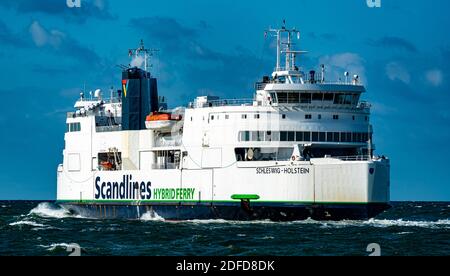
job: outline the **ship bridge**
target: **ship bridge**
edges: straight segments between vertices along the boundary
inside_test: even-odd
[[[292,38],[300,35],[296,29],[288,29],[284,26],[280,29],[269,29],[265,35],[274,34],[277,40],[277,52],[276,65],[271,76],[264,76],[261,81],[256,83],[254,97],[250,99],[222,99],[212,96],[200,96],[190,103],[186,112],[183,140],[185,144],[212,147],[230,147],[235,153],[236,161],[258,161],[291,160],[291,157],[300,158],[322,158],[326,156],[340,156],[347,161],[357,158],[370,158],[375,147],[372,141],[372,127],[370,123],[370,103],[361,100],[361,96],[366,90],[362,84],[358,75],[343,71],[344,80],[332,82],[326,80],[326,66],[321,64],[319,73],[312,69],[306,74],[296,64],[297,57],[307,52],[293,50]],[[285,65],[281,65],[281,56],[285,57]]]

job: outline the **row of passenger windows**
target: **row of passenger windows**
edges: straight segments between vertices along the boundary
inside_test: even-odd
[[[210,115],[210,119],[211,121],[218,120],[220,119],[220,115]],[[305,118],[306,120],[310,120],[314,118],[313,117],[312,114],[305,114]],[[249,117],[249,115],[245,114],[241,114],[241,119],[248,119]],[[260,114],[253,114],[252,118],[255,119],[260,119]],[[339,115],[334,115],[332,116],[333,120],[339,120]],[[323,115],[319,114],[317,115],[317,119],[321,120]],[[229,115],[227,114],[223,116],[225,119],[229,119]],[[284,114],[282,114],[282,119],[286,119],[286,115]],[[352,118],[353,121],[357,118],[353,115]],[[368,116],[365,116],[365,121],[368,121]],[[191,116],[191,120],[192,122],[192,118]]]
[[[253,141],[263,141],[300,142],[346,142],[363,143],[369,141],[370,133],[340,132],[314,132],[304,131],[300,132],[288,131],[240,131],[238,139],[242,142]]]
[[[303,103],[308,104],[312,102],[327,102],[335,104],[354,105],[358,103],[359,98],[359,94],[351,93],[309,93],[287,92],[278,92],[276,93],[272,92],[271,95],[272,98],[275,103],[286,103],[290,104]]]
[[[76,132],[81,131],[81,125],[78,121],[77,123],[70,123],[66,124],[66,132]]]

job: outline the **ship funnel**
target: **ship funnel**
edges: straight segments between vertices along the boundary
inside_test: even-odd
[[[139,68],[136,67],[127,69],[122,72],[122,130],[141,130],[146,128],[145,123],[147,115],[154,111],[158,111],[158,99],[157,82],[156,78],[151,77],[150,73]]]

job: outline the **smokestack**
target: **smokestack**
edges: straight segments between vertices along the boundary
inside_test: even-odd
[[[152,112],[158,110],[158,101],[157,80],[151,77],[149,73],[139,68],[136,67],[127,69],[122,72],[122,130],[137,130],[146,129],[145,124],[146,116]]]

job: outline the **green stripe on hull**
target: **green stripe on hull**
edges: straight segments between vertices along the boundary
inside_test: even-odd
[[[260,198],[259,195],[251,194],[235,194],[231,196],[232,199],[237,200],[258,200]]]
[[[113,200],[57,200],[56,203],[71,203],[84,204],[107,203],[127,203],[135,205],[135,204],[162,203],[239,203],[235,200],[182,200],[124,200],[117,199]],[[388,202],[323,202],[301,201],[278,201],[258,200],[257,202],[258,204],[265,203],[272,203],[295,204],[318,204],[329,205],[334,204],[351,205],[380,204],[388,204]],[[247,197],[242,199],[248,199]]]

